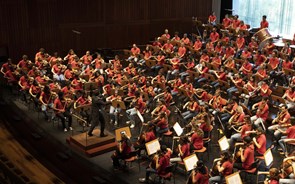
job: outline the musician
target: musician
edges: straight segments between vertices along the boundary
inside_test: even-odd
[[[51,71],[53,74],[53,79],[55,79],[62,82],[63,81],[65,80],[64,74],[63,73],[65,72],[65,68],[64,67],[66,66],[59,64],[61,63],[57,61],[56,64],[53,65]]]
[[[49,121],[50,119],[48,112],[49,108],[53,107],[52,106],[53,96],[51,95],[53,95],[50,90],[49,86],[46,85],[40,95],[39,100],[41,103],[41,109],[43,112],[45,116],[45,119]]]
[[[186,121],[193,117],[197,115],[199,110],[199,106],[198,102],[193,99],[193,97],[190,97],[190,101],[189,101],[185,104],[183,108],[186,109],[187,109],[187,111],[183,113],[182,112],[182,116],[184,119]]]
[[[201,49],[203,44],[200,37],[198,36],[193,46],[194,50],[199,51],[201,50],[199,49]]]
[[[269,24],[267,20],[266,21],[267,17],[268,16],[264,15],[262,17],[262,21],[260,23],[260,29],[267,28],[269,27]]]
[[[22,60],[18,62],[17,67],[18,68],[24,70],[28,70],[29,68],[30,62],[32,61],[28,60],[28,56],[27,55],[23,55],[22,58]]]
[[[230,146],[230,148],[233,148],[234,147],[234,143],[240,141],[242,141],[244,137],[248,136],[247,131],[251,131],[252,129],[252,125],[250,119],[249,115],[244,118],[239,121],[245,123],[241,128],[238,128],[237,133],[233,134],[228,141]]]
[[[282,136],[280,140],[278,142],[280,146],[282,149],[283,153],[286,153],[286,145],[284,141],[286,139],[295,139],[295,119],[293,116],[291,119],[290,117],[291,125],[293,126],[288,127],[288,129],[286,131],[278,129],[284,136]]]
[[[218,42],[216,48],[215,46],[215,51],[216,53],[214,57],[212,58],[211,63],[211,64],[217,68],[221,68],[220,67],[222,63],[221,62],[221,53],[216,50],[220,50],[217,48],[220,42]]]
[[[268,118],[269,110],[268,101],[267,97],[263,97],[261,102],[259,102],[253,105],[252,108],[253,109],[257,109],[256,114],[256,115],[251,117],[251,121],[255,126],[256,127],[260,126],[261,125],[264,127],[265,126],[261,124],[266,124],[265,123],[267,118]]]
[[[14,64],[13,66],[12,59],[10,58],[8,58],[6,63],[4,63],[1,67],[1,73],[4,75],[8,70],[9,72],[10,68],[13,68]]]
[[[254,146],[252,142],[252,140],[249,136],[245,136],[243,139],[244,147],[246,148],[240,148],[241,155],[240,156],[241,162],[237,162],[237,160],[234,164],[234,168],[241,170],[246,170],[251,169],[254,162],[255,157],[254,156]]]
[[[257,51],[258,47],[258,44],[255,38],[256,37],[251,37],[251,41],[248,45],[249,50],[252,52],[252,51]],[[259,49],[258,52],[255,53],[258,53],[260,51],[261,52]]]
[[[204,139],[204,132],[197,126],[193,126],[192,129],[193,129],[193,133],[190,139],[191,144],[190,149],[193,150],[201,150],[204,146],[203,137]]]
[[[291,117],[289,113],[286,105],[280,105],[280,111],[277,116],[272,122],[272,124],[269,128],[268,126],[268,130],[272,133],[274,132],[274,136],[275,140],[277,140],[281,137],[281,133],[282,131],[286,131],[288,129],[286,128],[290,126],[290,119]]]
[[[41,61],[45,59],[45,49],[44,48],[40,48],[39,50],[40,51],[36,53],[35,56],[35,62],[42,60]]]
[[[192,172],[190,176],[189,181],[191,181],[192,184],[209,184],[209,173],[208,169],[204,164],[202,160],[199,160],[196,165],[196,167]],[[188,182],[186,183],[191,183],[189,182]]]
[[[186,45],[190,45],[190,40],[187,36],[187,33],[184,33],[183,38],[179,41],[182,43],[181,46],[181,47],[185,47],[183,46]],[[182,56],[180,54],[179,52],[179,56]],[[183,43],[184,45],[182,46]]]
[[[188,76],[190,71],[193,71],[193,69],[195,66],[195,62],[193,58],[188,58],[187,60],[187,64],[183,66],[186,68],[186,71],[180,73],[179,75],[181,76],[181,80],[184,81],[184,79]]]
[[[154,88],[154,92],[157,93],[161,92],[162,90],[161,86],[160,85],[164,86],[165,87],[166,80],[163,74],[164,73],[160,71],[162,70],[160,70],[158,75],[152,79],[151,84],[154,85],[154,81],[155,82],[159,84],[158,86]]]
[[[237,30],[247,30],[248,28],[246,24],[244,24],[244,21],[241,21],[239,27],[238,26]]]
[[[180,41],[179,33],[177,32],[175,32],[174,35],[174,37],[170,40],[175,41]]]
[[[57,98],[55,98],[53,105],[53,109],[55,113],[55,116],[59,118],[61,120],[62,124],[62,125],[64,132],[67,132],[67,129],[65,124],[66,118],[68,121],[68,127],[72,132],[73,128],[71,127],[72,123],[72,117],[70,113],[66,108],[68,102],[67,101],[63,102],[62,101],[64,98],[64,94],[61,92],[59,92]]]
[[[266,184],[277,184],[282,183],[280,179],[280,173],[279,169],[275,168],[271,168],[269,171],[269,178],[268,178],[263,182]]]
[[[178,49],[177,55],[175,55],[179,58],[183,58],[187,51],[185,45],[188,45],[190,42],[188,38],[184,39],[185,37],[181,40],[183,41]]]
[[[121,132],[121,141],[119,141],[117,150],[113,153],[111,157],[113,162],[114,169],[117,169],[121,167],[119,160],[123,159],[122,160],[130,158],[133,155],[130,155],[132,148],[132,144],[130,140],[130,138],[125,132]]]
[[[71,85],[75,91],[81,91],[83,89],[83,85],[81,81],[79,79],[79,75],[78,74],[74,74],[74,77],[72,81],[71,80]]]
[[[266,136],[264,130],[263,131],[262,127],[258,127],[256,131],[257,135],[254,137],[253,138],[253,142],[256,149],[255,150],[255,156],[263,156],[266,151]]]
[[[201,63],[196,66],[197,70],[198,71],[200,75],[199,77],[194,79],[195,81],[195,86],[196,88],[200,88],[202,86],[200,85],[202,82],[206,82],[207,80],[206,76],[205,78],[205,73],[208,73],[209,69],[209,68],[206,66],[205,61],[201,61],[199,62]]]
[[[232,81],[234,85],[234,86],[233,86],[228,89],[227,90],[228,98],[232,98],[233,94],[234,93],[238,91],[238,88],[236,86],[243,87],[244,83],[244,82],[240,74],[235,74],[234,77],[230,76],[231,83]]]
[[[130,49],[131,54],[129,58],[127,59],[128,61],[135,60],[133,61],[137,62],[138,58],[137,58],[140,53],[140,49],[138,48],[136,44],[133,44],[131,50]]]
[[[210,38],[209,38],[205,46],[205,49],[210,53],[214,52],[214,44]]]
[[[146,174],[145,178],[139,178],[139,182],[144,183],[149,183],[149,180],[150,174],[155,173],[160,174],[164,174],[166,173],[166,169],[170,164],[170,159],[172,152],[172,150],[163,145],[161,146],[161,150],[158,150],[153,159],[152,162],[146,170]]]
[[[83,118],[84,120],[85,118],[88,125],[89,126],[91,126],[91,116],[90,111],[89,109],[85,109],[82,107],[86,106],[90,106],[92,102],[92,100],[90,96],[84,91],[82,91],[82,93],[80,97],[74,102],[74,109],[77,109],[79,106],[81,109],[80,114]]]
[[[161,137],[163,133],[167,132],[169,130],[168,117],[165,112],[166,111],[160,111],[158,116],[150,122],[156,123],[154,124],[157,126],[156,129],[157,137]],[[152,114],[154,112],[153,110]]]
[[[163,33],[161,37],[166,39],[169,40],[170,39],[170,35],[168,29],[165,29],[164,31],[164,35]]]
[[[178,147],[178,153],[179,151],[178,157],[172,158],[170,160],[171,163],[176,162],[181,162],[182,160],[190,155],[190,142],[188,136],[181,136],[179,142],[180,140]]]
[[[258,79],[261,80],[268,78],[269,78],[268,74],[267,73],[267,69],[265,64],[263,63],[255,69],[257,69],[257,72],[253,75],[258,76]]]
[[[66,96],[72,96],[73,95],[75,91],[74,90],[71,86],[71,83],[67,83],[61,90],[62,93],[63,91],[64,96],[68,97]]]
[[[284,98],[288,109],[291,109],[295,107],[295,86],[290,87],[292,86],[290,86],[285,92],[283,96],[282,95],[283,100]]]
[[[156,57],[157,64],[151,67],[151,70],[155,72],[156,73],[158,73],[160,69],[162,69],[165,62],[165,57],[161,51],[160,51]]]
[[[117,126],[118,124],[118,117],[121,111],[121,108],[119,107],[114,107],[112,104],[110,107],[110,112],[109,110],[110,116],[110,123],[111,125],[114,121],[114,126]],[[106,99],[107,102],[112,102],[114,100],[118,101],[122,101],[122,97],[119,95],[117,89],[114,94],[115,95],[110,96],[107,98]]]
[[[212,114],[214,115],[218,115],[216,114],[221,111],[224,105],[226,105],[227,101],[223,98],[221,96],[221,90],[219,89],[218,88],[215,92],[214,96],[210,99],[209,104],[213,110]]]
[[[163,45],[162,50],[166,53],[173,53],[174,47],[172,43],[171,44],[170,40],[166,40],[168,41]]]
[[[210,38],[212,43],[214,43],[218,41],[219,41],[219,35],[216,31],[216,28],[213,28],[212,32],[210,34]]]
[[[239,34],[236,40],[237,47],[238,49],[238,53],[236,54],[240,55],[239,51],[240,52],[242,52],[242,50],[245,45],[245,40],[243,36]]]
[[[213,87],[212,90],[214,91],[218,88],[220,84],[219,85],[219,80],[226,82],[227,76],[227,71],[224,70],[226,69],[222,66],[220,69],[220,71],[213,70],[213,74],[215,75],[218,80],[211,82],[211,86]],[[221,63],[221,60],[219,57],[220,61]],[[212,62],[211,64],[213,64]]]
[[[180,58],[176,57],[175,57],[171,59],[170,62],[172,65],[172,71],[170,70],[169,69],[166,76],[166,80],[169,81],[170,74],[171,75],[173,75],[174,76],[179,73],[180,65]]]
[[[83,62],[83,66],[82,70],[83,70],[88,66],[91,64],[91,63],[93,59],[91,54],[90,56],[90,51],[86,51],[85,55],[80,58],[80,60],[84,61]]]
[[[133,97],[133,99],[130,105],[131,108],[127,110],[126,111],[127,116],[130,121],[127,121],[126,124],[131,124],[130,127],[131,129],[135,127],[136,122],[136,118],[135,120],[137,114],[140,113],[142,114],[144,111],[146,104],[143,100],[142,93],[140,93],[137,91]]]
[[[229,28],[231,24],[231,20],[228,16],[228,14],[226,14],[224,20],[223,18],[222,25],[223,25],[225,29]]]
[[[91,110],[92,122],[90,129],[89,128],[88,134],[89,136],[93,136],[93,134],[92,133],[96,125],[97,127],[100,122],[100,137],[104,137],[108,135],[104,133],[105,125],[105,120],[104,116],[105,112],[105,106],[108,104],[105,100],[101,94],[100,96],[98,91],[96,92],[94,92],[92,96],[92,106]]]
[[[51,67],[57,63],[57,62],[61,62],[63,60],[59,57],[58,52],[54,52],[52,58],[51,56],[49,62],[48,60],[50,67]]]
[[[178,89],[182,84],[182,79],[178,77],[180,76],[178,74],[174,77],[176,78],[172,81],[168,81],[172,83],[171,86],[172,87],[174,88],[171,90],[171,94],[172,96],[170,97],[177,95],[179,91]],[[173,100],[171,99],[173,98],[169,99],[169,101]],[[184,74],[183,74],[184,76],[186,75]],[[169,103],[170,105],[170,102]]]
[[[233,29],[237,29],[240,25],[240,22],[238,14],[237,16],[236,14],[233,18],[231,25],[232,30]]]
[[[239,105],[238,104],[236,98],[232,99],[230,99],[227,103],[227,105],[222,108],[220,116],[221,120],[223,123],[227,122],[236,111]]]
[[[208,24],[216,25],[216,16],[214,11],[209,15],[208,20]]]
[[[147,143],[151,141],[156,139],[157,138],[156,135],[156,126],[152,123],[147,123],[146,125],[148,126],[147,130],[142,133],[141,134],[138,138],[138,141],[135,143],[134,148],[134,149],[138,150],[138,154],[140,154],[141,150],[146,149],[145,143]],[[144,123],[143,126],[145,125]]]
[[[226,176],[227,176],[233,173],[233,161],[229,152],[225,151],[221,153],[221,160],[217,162],[217,167],[218,175],[214,176],[209,179],[209,183],[212,184],[224,182]]]

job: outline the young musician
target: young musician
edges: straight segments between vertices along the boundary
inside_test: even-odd
[[[266,21],[267,16],[265,15],[262,16],[262,21],[260,23],[260,29],[267,28],[269,27],[269,24],[267,20]]]
[[[268,118],[269,111],[268,100],[265,96],[263,99],[262,97],[262,101],[257,103],[252,106],[252,109],[257,109],[256,114],[256,115],[251,117],[251,122],[256,126],[254,127],[259,127],[257,126],[262,125],[264,128],[264,123],[265,123],[267,118]]]
[[[50,90],[50,88],[46,85],[41,93],[40,98],[39,96],[39,100],[41,103],[41,109],[43,112],[45,116],[46,121],[47,120],[51,120],[49,118],[48,109],[52,107],[53,95]]]
[[[241,156],[241,162],[235,162],[234,164],[234,168],[241,170],[244,170],[251,169],[252,165],[254,162],[255,157],[254,156],[254,146],[252,142],[252,139],[248,136],[247,136],[243,138],[244,146],[246,148],[240,148]]]
[[[110,107],[110,112],[109,110],[111,122],[110,121],[111,125],[114,121],[114,126],[117,126],[118,124],[118,118],[120,111],[121,113],[121,108],[119,107],[114,107],[112,104]],[[114,94],[115,95],[112,95],[107,98],[106,99],[107,102],[111,102],[115,100],[116,101],[120,101],[118,102],[122,101],[122,97],[119,95],[117,89]]]
[[[193,133],[190,139],[191,145],[191,150],[198,150],[202,149],[204,145],[203,141],[204,133],[198,126],[194,126],[193,129]]]
[[[183,136],[181,137],[180,138],[180,142],[178,146],[178,150],[179,152],[178,156],[180,157],[171,158],[170,161],[171,163],[175,162],[179,162],[182,161],[182,160],[190,155],[190,142],[188,137],[187,136]]]
[[[53,108],[56,116],[57,117],[61,120],[62,124],[62,125],[64,132],[67,132],[67,129],[65,124],[65,120],[68,119],[68,126],[69,130],[73,130],[72,126],[71,128],[72,122],[72,117],[70,113],[66,110],[67,106],[66,108],[68,102],[67,101],[63,102],[62,101],[64,98],[63,93],[59,91],[57,99],[56,97],[53,104]]]
[[[192,184],[209,184],[209,173],[208,169],[204,164],[202,160],[199,160],[196,165],[196,167],[192,172],[189,178],[189,180],[190,180]],[[186,183],[191,183],[189,182],[188,182]]]
[[[238,129],[238,132],[232,135],[230,139],[228,141],[231,148],[235,147],[234,146],[234,143],[238,141],[242,141],[244,137],[246,137],[248,135],[247,132],[248,131],[252,130],[252,125],[250,120],[248,116],[244,117],[246,118],[243,118],[245,123],[247,123],[243,125],[239,131]]]
[[[90,106],[92,102],[92,100],[90,96],[84,91],[83,91],[81,96],[74,102],[74,109],[81,108],[80,113],[81,116],[85,119],[86,119],[86,121],[89,127],[90,125],[91,127],[91,119],[90,112],[88,108],[86,109],[82,108],[85,106],[90,107]]]
[[[131,157],[130,152],[131,154],[132,145],[130,139],[126,133],[124,132],[122,132],[121,135],[121,141],[119,141],[117,150],[113,153],[111,157],[112,159],[114,168],[117,169],[121,167],[119,160],[123,159],[127,159]]]
[[[253,138],[253,142],[255,146],[256,150],[255,151],[255,156],[263,156],[266,151],[266,137],[263,129],[261,128],[263,127],[258,127],[256,131],[257,135],[257,136]]]
[[[211,184],[220,183],[224,181],[226,176],[227,176],[233,173],[233,161],[229,152],[225,151],[221,153],[221,160],[217,162],[217,170],[219,174],[219,175],[211,177],[209,180],[209,183]]]
[[[163,145],[161,146],[161,150],[158,150],[157,155],[156,153],[152,161],[152,162],[146,170],[146,174],[145,178],[141,178],[140,177],[139,182],[144,183],[149,183],[149,178],[152,173],[164,174],[166,173],[166,169],[170,164],[170,157],[172,153],[172,150]]]
[[[283,152],[286,153],[286,145],[284,140],[287,139],[295,139],[295,119],[293,116],[291,119],[290,117],[291,125],[293,126],[288,127],[288,129],[286,131],[278,129],[284,136],[282,136],[280,140],[278,142],[280,146],[281,147]]]

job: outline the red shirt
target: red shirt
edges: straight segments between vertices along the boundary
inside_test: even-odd
[[[204,148],[203,147],[203,138],[196,133],[194,133],[191,138],[191,143],[192,141],[193,147],[197,150]]]
[[[171,153],[169,150],[165,155],[159,158],[159,166],[158,171],[157,169],[158,174],[164,174],[166,173],[166,169],[170,164],[170,157]]]
[[[199,40],[195,41],[195,42],[193,46],[194,49],[197,50],[201,49],[202,45],[202,42]]]
[[[227,176],[231,174],[232,174],[233,170],[233,163],[229,161],[225,161],[222,165],[221,167],[225,168],[224,169],[222,173],[220,173],[224,176]]]
[[[287,138],[294,139],[295,137],[295,125],[294,125],[290,127],[289,127],[286,132],[287,134]]]
[[[178,55],[181,57],[183,57],[186,52],[186,48],[184,47],[179,47],[178,51]]]
[[[152,131],[148,132],[146,132],[145,135],[145,142],[149,142],[156,139],[155,133]]]
[[[183,154],[181,157],[182,159],[185,158],[190,155],[190,144],[188,143],[186,144],[185,144],[181,146],[181,150]]]
[[[242,163],[242,167],[245,169],[249,169],[254,162],[254,148],[253,144],[247,147],[246,148],[244,151],[244,155],[243,155],[245,159],[246,160]]]
[[[264,20],[266,21],[261,21],[260,26],[261,29],[266,28],[268,28],[269,24],[268,21]]]
[[[63,110],[64,106],[62,104],[59,98],[56,98],[54,101],[54,108],[58,109],[59,110]],[[55,111],[56,113],[59,111]]]
[[[282,64],[282,68],[285,69],[292,69],[293,68],[292,63],[292,62],[284,60]]]
[[[203,174],[199,172],[197,172],[195,176],[194,175],[196,183],[199,184],[209,184],[209,178],[208,169],[206,168],[207,171],[206,174]]]
[[[137,46],[136,48],[131,48],[131,51],[133,55],[137,55],[140,54],[140,50]]]
[[[215,42],[219,40],[219,34],[216,32],[212,32],[210,35],[211,42]]]
[[[128,145],[127,141],[123,141],[122,144],[122,152],[120,152],[124,155],[128,155],[131,151],[131,147]]]
[[[242,70],[243,74],[247,75],[248,74],[252,72],[252,66],[248,61],[246,64],[245,62],[242,66]]]
[[[279,59],[277,57],[273,58],[273,57],[269,59],[269,63],[270,65],[273,70],[277,68],[279,63]]]
[[[229,18],[224,18],[222,23],[225,28],[229,27],[231,23],[231,19]]]
[[[265,104],[264,108],[263,108],[259,114],[257,112],[256,115],[257,117],[262,118],[265,122],[267,118],[269,113],[269,108],[268,104]],[[261,106],[262,102],[259,102],[258,104],[258,108]]]
[[[216,16],[214,15],[210,15],[209,18],[209,23],[212,23],[216,21]]]
[[[261,147],[259,148],[257,148],[257,152],[262,155],[266,152],[266,138],[265,134],[261,134],[257,139],[258,140],[256,140],[259,145],[261,145]]]
[[[159,122],[158,120],[157,126],[161,129],[169,128],[168,127],[168,122],[166,118],[162,118],[162,120],[161,118]]]
[[[90,55],[84,55],[82,58],[83,62],[85,65],[89,65],[90,64],[92,60],[92,56]]]
[[[243,137],[247,136],[246,131],[250,131],[252,127],[251,126],[251,125],[246,124],[242,126],[241,133],[241,138],[245,138]]]

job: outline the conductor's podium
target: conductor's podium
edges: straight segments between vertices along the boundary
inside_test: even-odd
[[[109,133],[106,133],[109,135],[105,137],[99,137],[100,133],[100,129],[95,129],[93,132],[93,136],[88,136],[86,132],[68,137],[66,140],[68,144],[79,151],[83,152],[89,157],[93,157],[116,149],[117,145],[116,140],[115,142],[115,137]]]

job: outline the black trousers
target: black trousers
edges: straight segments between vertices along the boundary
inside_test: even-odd
[[[103,132],[104,134],[105,124],[105,120],[102,112],[100,110],[97,115],[95,115],[97,116],[92,118],[92,123],[90,128],[88,132],[88,134],[92,134],[93,131],[96,126],[98,126],[99,122],[100,124],[101,135]]]

